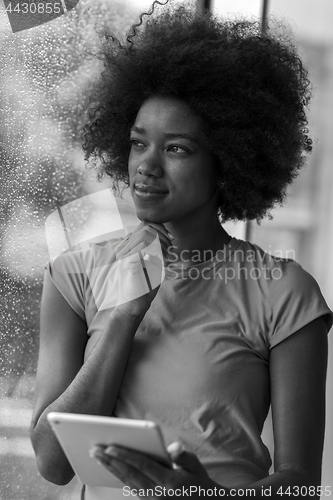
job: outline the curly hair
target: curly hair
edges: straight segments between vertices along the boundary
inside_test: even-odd
[[[290,37],[280,30],[276,34],[270,25],[262,35],[259,21],[218,19],[212,13],[200,14],[188,5],[162,7],[162,12],[156,13],[155,5],[162,3],[156,0],[148,13],[141,14],[139,23],[134,26],[124,42],[106,35],[102,50],[104,69],[91,97],[88,120],[82,135],[86,161],[91,159],[100,176],[105,173],[111,176],[116,184],[121,181],[128,185],[128,172],[127,165],[130,148],[129,131],[142,104],[151,96],[167,96],[183,101],[202,119],[205,126],[202,135],[203,144],[216,158],[216,182],[219,190],[218,211],[221,220],[263,219],[275,205],[283,202],[288,184],[295,178],[312,148],[307,126],[306,110],[311,94],[307,72]]]

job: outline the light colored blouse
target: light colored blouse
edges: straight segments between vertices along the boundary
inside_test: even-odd
[[[314,278],[293,260],[274,258],[256,245],[232,237],[229,244],[208,261],[190,266],[171,264],[157,294],[137,331],[114,413],[117,417],[153,420],[160,426],[167,444],[176,440],[181,441],[187,450],[197,454],[211,478],[226,487],[239,487],[248,485],[267,476],[272,462],[269,453],[261,439],[261,432],[270,406],[269,353],[272,348],[318,317],[325,316],[328,331],[332,325],[332,313],[326,303]],[[62,255],[47,268],[54,283],[77,314],[87,322],[89,339],[85,354],[86,359],[104,327],[111,308],[104,308],[100,293],[106,297],[114,285],[109,263],[115,241],[91,245],[89,249],[73,251]],[[121,490],[111,495],[111,490],[86,487],[86,500],[124,498]]]

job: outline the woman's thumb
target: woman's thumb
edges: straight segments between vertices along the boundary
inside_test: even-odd
[[[187,452],[179,442],[175,442],[170,444],[167,448],[168,453],[173,463],[177,465],[190,472],[196,473],[200,472],[204,469],[197,457],[192,453]]]

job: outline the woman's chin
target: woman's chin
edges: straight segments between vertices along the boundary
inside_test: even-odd
[[[139,220],[142,221],[150,222],[158,224],[164,224],[168,222],[165,217],[161,214],[159,214],[150,210],[144,210],[136,208],[136,215]]]

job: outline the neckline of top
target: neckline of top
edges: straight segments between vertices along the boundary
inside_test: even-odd
[[[238,239],[232,236],[229,241],[223,248],[218,250],[213,257],[205,261],[196,263],[190,262],[172,262],[165,266],[165,277],[167,278],[172,276],[173,278],[178,277],[186,277],[193,272],[196,268],[200,273],[204,270],[208,270],[212,268],[219,263],[228,261],[234,252],[244,241]]]

